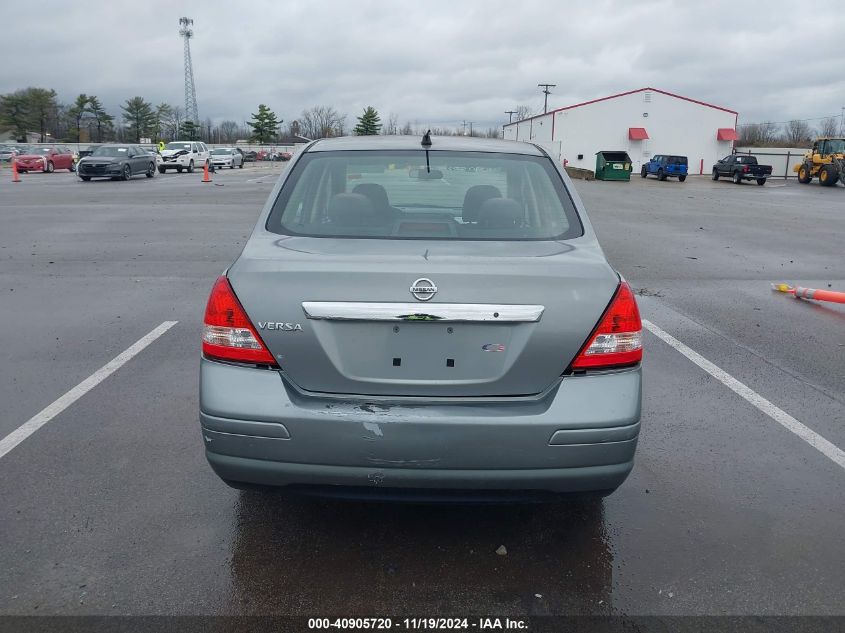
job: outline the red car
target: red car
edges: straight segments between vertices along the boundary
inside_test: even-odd
[[[66,169],[70,171],[74,171],[74,156],[69,148],[62,146],[31,146],[26,153],[19,155],[14,159],[19,172],[37,171],[52,172],[56,169]]]

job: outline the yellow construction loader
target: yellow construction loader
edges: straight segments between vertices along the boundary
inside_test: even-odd
[[[816,140],[811,151],[805,154],[803,161],[793,167],[793,171],[797,172],[799,182],[803,184],[809,184],[814,177],[818,177],[820,184],[824,186],[833,186],[840,180],[845,184],[845,138],[835,138],[823,137]]]

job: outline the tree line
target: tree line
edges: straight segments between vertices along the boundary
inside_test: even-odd
[[[197,122],[186,119],[183,107],[166,103],[153,104],[140,95],[128,98],[115,113],[107,112],[98,96],[80,93],[71,104],[61,103],[55,90],[31,87],[0,95],[0,132],[10,131],[18,141],[25,141],[35,132],[40,142],[139,142],[143,138],[150,138],[153,142],[175,140],[200,140],[212,143],[230,144],[242,139],[258,143],[293,143],[305,140],[347,135],[391,134],[422,135],[428,127],[408,121],[400,128],[397,115],[391,113],[383,123],[379,113],[373,106],[367,106],[351,128],[347,123],[348,116],[332,106],[322,105],[304,109],[298,117],[286,123],[267,104],[261,104],[248,121],[225,120],[215,123],[210,118]],[[431,128],[434,135],[459,135],[467,133],[461,126]],[[494,127],[483,132],[471,131],[472,136],[500,137],[500,128]]]
[[[743,147],[808,147],[815,137],[833,137],[842,135],[844,131],[840,129],[841,121],[832,116],[820,120],[819,124],[813,128],[808,122],[803,120],[792,120],[784,124],[773,123],[769,122],[760,123],[740,124],[738,128],[739,139],[736,144]]]

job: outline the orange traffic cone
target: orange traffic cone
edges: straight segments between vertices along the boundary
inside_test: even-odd
[[[810,299],[820,301],[832,302],[845,304],[845,292],[840,292],[799,287],[793,287],[786,284],[782,283],[780,284],[772,284],[773,289],[784,293],[793,294],[795,298]]]
[[[15,159],[13,156],[11,163],[12,161],[12,182],[16,183],[21,181],[18,171]]]
[[[204,166],[204,174],[202,182],[207,183],[208,183],[212,182],[209,173],[209,169],[208,162],[206,162]]]

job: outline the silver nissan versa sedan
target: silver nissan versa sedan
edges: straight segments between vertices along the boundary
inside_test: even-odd
[[[572,183],[542,148],[529,143],[427,135],[337,138],[312,142],[297,155],[276,185],[243,252],[214,285],[205,311],[200,384],[200,419],[207,458],[215,472],[232,487],[283,486],[295,491],[346,496],[468,498],[476,496],[528,500],[569,493],[603,496],[617,488],[631,471],[638,437],[641,405],[641,320],[631,288],[607,262]]]

